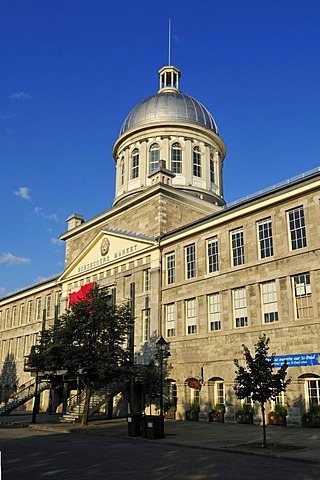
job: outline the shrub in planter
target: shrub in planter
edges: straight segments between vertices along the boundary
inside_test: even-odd
[[[211,420],[214,422],[224,422],[225,405],[223,404],[216,404],[214,408],[212,409],[211,414]]]
[[[236,415],[236,422],[239,423],[252,424],[253,422],[253,414],[254,410],[252,406],[248,404],[244,404],[237,410]]]
[[[199,416],[200,406],[199,402],[194,401],[190,409],[186,411],[186,420],[189,420],[198,421]]]
[[[268,415],[268,423],[269,425],[273,425],[286,426],[287,407],[286,409],[286,407],[280,404],[276,404],[273,412],[272,410]]]
[[[312,405],[309,410],[303,417],[303,425],[309,427],[320,427],[320,405]]]
[[[164,413],[165,418],[170,419],[175,419],[176,411],[177,410],[176,406],[170,406],[169,408],[168,406]]]

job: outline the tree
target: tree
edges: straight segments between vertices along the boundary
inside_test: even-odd
[[[40,371],[49,371],[66,370],[71,375],[81,375],[85,388],[85,400],[82,418],[82,426],[88,425],[89,407],[93,384],[98,385],[117,381],[127,375],[132,367],[130,361],[129,351],[127,347],[127,341],[133,322],[129,307],[125,305],[115,306],[110,302],[110,296],[107,290],[95,285],[88,293],[84,299],[73,305],[59,320],[58,324],[43,332],[41,336],[40,344],[36,346],[30,354],[28,364],[32,368]]]
[[[150,410],[150,416],[151,414],[151,410],[152,400],[159,399],[161,391],[159,367],[156,365],[154,360],[151,360],[148,364],[141,367],[141,374],[143,382],[144,390],[144,407],[149,404]]]
[[[286,390],[291,381],[290,378],[286,380],[287,370],[288,367],[286,362],[282,365],[276,373],[273,373],[274,363],[274,356],[268,356],[270,338],[269,340],[264,333],[255,345],[255,355],[253,358],[247,346],[243,345],[244,357],[246,363],[246,367],[241,366],[236,358],[234,362],[237,368],[234,387],[235,393],[238,399],[244,399],[247,397],[251,397],[253,401],[259,402],[261,406],[263,425],[263,447],[267,446],[266,439],[265,404],[270,398],[274,400],[277,395]]]
[[[14,355],[10,352],[5,359],[0,377],[0,404],[3,400],[6,404],[12,394],[15,393],[18,383],[17,372],[16,367],[16,363],[14,359]]]

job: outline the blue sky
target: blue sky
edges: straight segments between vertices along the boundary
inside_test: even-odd
[[[66,217],[78,212],[88,219],[110,208],[114,195],[115,169],[111,149],[126,115],[140,101],[158,90],[158,69],[167,64],[168,18],[172,19],[171,63],[182,69],[181,90],[203,103],[214,116],[227,149],[224,172],[225,199],[228,203],[320,165],[320,2],[316,0],[165,0],[160,1],[146,0],[2,0],[0,8],[0,156],[1,168],[0,211],[0,296],[58,274],[63,270],[64,246],[58,236],[66,230]]]

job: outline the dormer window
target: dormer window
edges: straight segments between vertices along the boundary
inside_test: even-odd
[[[134,179],[138,178],[139,174],[139,151],[138,149],[134,149],[132,153],[132,165],[131,174],[131,178]]]
[[[181,145],[177,142],[172,145],[171,150],[171,169],[173,173],[180,174],[182,173],[182,152]]]
[[[149,172],[150,174],[156,171],[159,168],[160,152],[159,144],[155,143],[151,145],[149,151]]]

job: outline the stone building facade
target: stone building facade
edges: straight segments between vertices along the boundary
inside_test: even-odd
[[[279,364],[287,358],[292,382],[286,393],[277,400],[288,408],[287,424],[300,425],[302,413],[313,404],[320,404],[320,351],[319,342],[320,288],[319,257],[320,213],[320,169],[231,205],[226,205],[223,196],[223,166],[226,150],[213,117],[202,104],[179,90],[180,70],[169,65],[159,71],[160,90],[137,105],[125,120],[113,151],[117,171],[114,203],[111,209],[86,221],[77,213],[68,218],[68,230],[60,236],[66,243],[65,269],[58,277],[0,299],[0,320],[1,324],[0,357],[2,368],[10,353],[16,364],[19,383],[26,383],[31,375],[24,371],[24,359],[43,327],[51,323],[68,307],[69,295],[87,283],[94,282],[116,290],[116,301],[120,303],[129,300],[131,285],[135,286],[135,324],[134,341],[136,362],[143,362],[144,346],[161,333],[170,344],[169,375],[169,391],[172,402],[177,404],[177,418],[185,418],[185,412],[194,401],[199,401],[203,418],[217,404],[225,404],[225,421],[233,421],[240,403],[232,392],[235,373],[234,358],[242,358],[242,343],[252,349],[260,334],[267,333]],[[255,406],[255,421],[260,422],[260,410]],[[42,404],[45,409],[47,398],[43,395]]]

